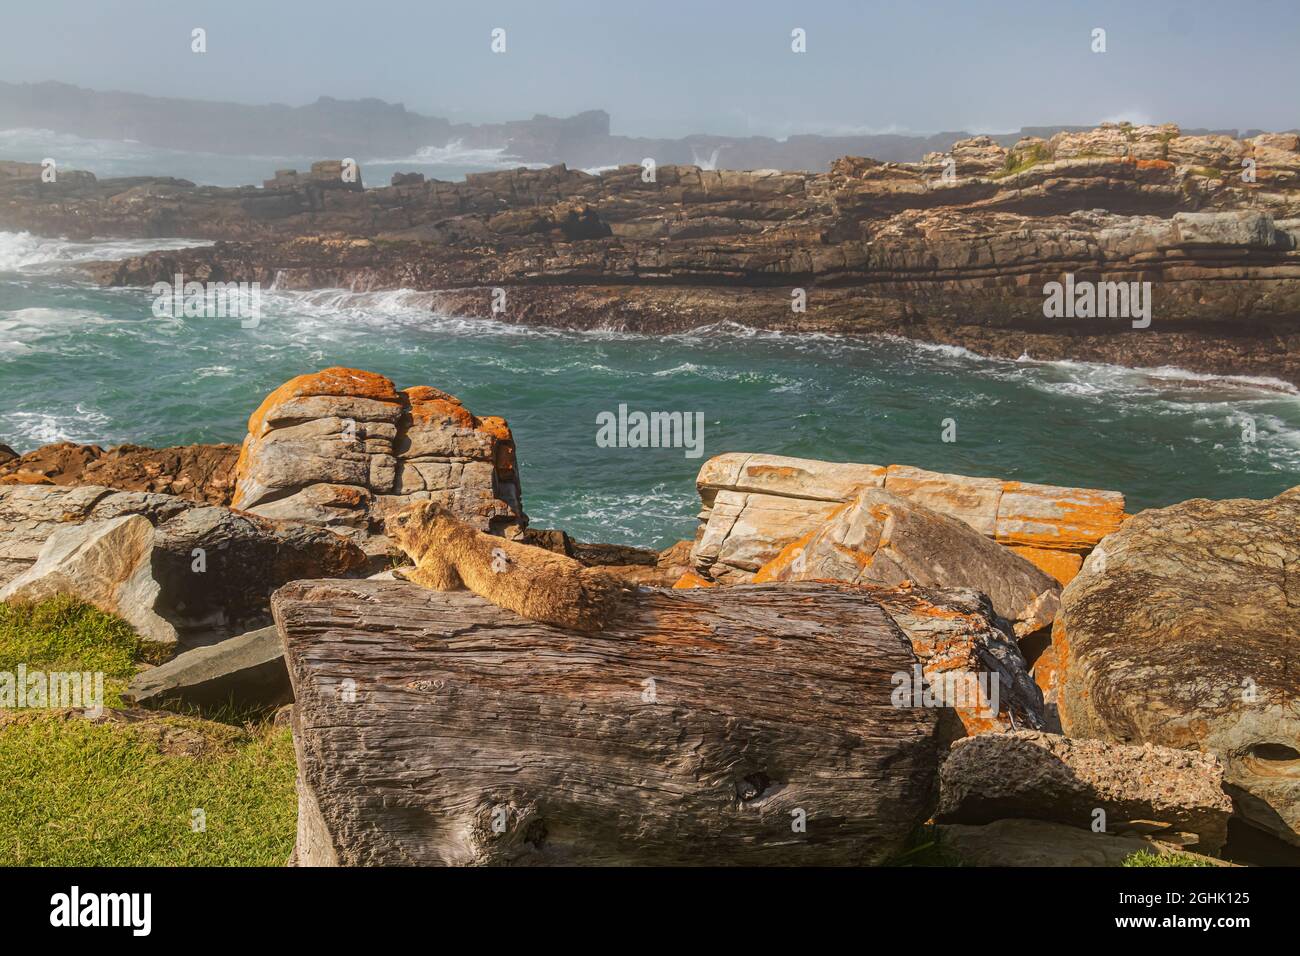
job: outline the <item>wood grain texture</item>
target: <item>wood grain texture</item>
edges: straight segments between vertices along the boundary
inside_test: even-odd
[[[678,591],[642,588],[636,610],[603,634],[588,635],[530,622],[464,591],[439,593],[403,581],[296,581],[277,592],[272,603],[296,697],[294,733],[299,765],[300,818],[296,862],[301,865],[702,864],[865,864],[883,861],[928,812],[935,770],[936,711],[893,707],[891,674],[910,670],[917,659],[902,632],[863,591],[838,584],[808,583]],[[796,810],[806,813],[806,833],[795,830]]]

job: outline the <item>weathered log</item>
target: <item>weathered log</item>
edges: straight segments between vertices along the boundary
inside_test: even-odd
[[[871,864],[887,858],[928,811],[936,765],[936,710],[894,706],[892,675],[909,672],[917,660],[905,636],[865,591],[835,584],[787,584],[681,591],[641,588],[636,610],[602,634],[588,635],[530,622],[466,592],[433,592],[405,582],[335,580],[293,582],[272,599],[295,695],[294,735],[299,767],[299,826],[295,860],[301,865],[455,864]]]

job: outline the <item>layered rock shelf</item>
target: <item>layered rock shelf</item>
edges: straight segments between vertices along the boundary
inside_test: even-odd
[[[526,525],[511,433],[503,418],[474,416],[455,397],[427,385],[400,390],[385,376],[353,369],[332,368],[293,379],[271,393],[249,419],[249,430],[236,465],[236,487],[231,506],[265,517],[289,519],[334,529],[380,557],[387,554],[391,546],[379,531],[384,516],[416,498],[436,500],[484,530],[519,533]]]
[[[278,177],[265,188],[204,188],[174,179],[98,180],[88,174],[62,174],[55,184],[39,182],[39,167],[14,167],[0,179],[0,228],[69,236],[188,237],[218,241],[211,247],[142,256],[91,270],[103,284],[148,285],[182,274],[198,281],[255,281],[281,288],[412,289],[435,292],[438,310],[521,323],[659,333],[730,321],[753,327],[848,333],[886,332],[1012,358],[1097,360],[1137,366],[1175,365],[1207,373],[1267,375],[1300,383],[1300,138],[1293,134],[1183,136],[1176,126],[1107,125],[1094,130],[1023,139],[1009,148],[979,136],[910,164],[844,157],[824,173],[707,170],[686,166],[624,166],[597,176],[561,167],[476,174],[457,184],[400,176],[396,185],[372,189],[318,175]],[[1045,286],[1068,275],[1083,281],[1150,283],[1150,325],[1134,327],[1127,317],[1045,316]]]
[[[938,473],[904,465],[837,463],[770,455],[730,453],[713,457],[702,466],[696,482],[703,507],[692,560],[700,576],[726,582],[750,580],[755,574],[775,575],[807,545],[816,530],[865,492],[878,490],[959,521],[974,531],[997,542],[1065,585],[1076,574],[1084,558],[1104,536],[1118,529],[1126,516],[1123,494],[1112,491],[1062,487]]]

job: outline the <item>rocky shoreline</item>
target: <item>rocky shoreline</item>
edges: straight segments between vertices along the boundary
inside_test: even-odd
[[[563,530],[529,526],[510,426],[429,385],[401,387],[375,372],[335,367],[286,381],[253,410],[243,445],[117,449],[61,444],[0,461],[0,600],[31,600],[68,592],[126,620],[144,637],[179,653],[133,680],[127,698],[150,707],[228,702],[272,709],[290,700],[299,774],[298,865],[377,864],[755,863],[860,864],[893,860],[924,821],[967,861],[981,865],[1114,865],[1136,851],[1221,863],[1247,835],[1276,861],[1300,860],[1300,690],[1291,660],[1300,631],[1300,486],[1269,500],[1194,500],[1129,516],[1121,493],[937,473],[901,464],[840,463],[738,452],[707,459],[695,480],[701,506],[697,536],[663,551],[574,542]],[[631,609],[602,634],[590,635],[525,620],[468,591],[437,592],[392,577],[404,555],[384,533],[384,518],[415,500],[434,500],[474,527],[604,568],[636,586]]]
[[[98,180],[86,173],[62,173],[56,183],[40,183],[39,167],[0,163],[0,227],[48,236],[183,237],[216,241],[214,245],[93,266],[89,274],[105,285],[151,285],[159,281],[254,282],[281,289],[419,290],[436,293],[435,309],[522,324],[663,334],[725,322],[792,333],[892,334],[1009,358],[1068,359],[1300,381],[1300,136],[1183,136],[1175,126],[1106,126],[1003,146],[984,136],[965,140],[914,165],[844,157],[824,173],[710,171],[680,166],[624,166],[597,176],[559,166],[470,175],[462,184],[398,175],[393,186],[369,190],[339,177],[339,163],[318,163],[309,174],[282,172],[259,188],[224,189],[165,179]],[[1045,286],[1068,275],[1081,283],[1150,283],[1148,324],[1125,317],[1046,317]]]
[[[69,593],[123,619],[172,659],[135,677],[127,698],[146,707],[228,700],[253,709],[293,702],[300,865],[655,863],[880,864],[897,858],[919,826],[934,827],[972,863],[1115,864],[1137,850],[1231,861],[1235,829],[1290,863],[1300,858],[1300,690],[1292,660],[1300,629],[1300,486],[1270,499],[1192,500],[1131,516],[1120,492],[932,472],[904,463],[829,462],[733,450],[702,463],[696,537],[661,550],[575,541],[564,529],[530,526],[511,426],[429,383],[397,383],[373,370],[330,368],[293,377],[252,407],[243,444],[112,448],[64,443],[20,454],[0,445],[0,600],[34,601]],[[1181,136],[1176,128],[1113,126],[1003,146],[980,137],[911,165],[842,158],[825,174],[624,167],[597,177],[561,167],[476,175],[452,184],[399,174],[392,186],[366,191],[330,161],[239,190],[161,179],[111,180],[0,163],[0,226],[46,236],[205,239],[215,244],[84,267],[102,285],[148,287],[157,282],[256,282],[269,289],[423,290],[438,311],[520,324],[661,334],[726,323],[797,334],[889,334],[1003,356],[1179,367],[1300,384],[1300,136]],[[468,591],[435,592],[392,576],[406,557],[383,532],[387,515],[430,499],[477,529],[621,575],[636,600],[610,630],[594,636],[525,620]],[[1063,280],[1150,288],[1134,315],[1047,317],[1046,286]]]

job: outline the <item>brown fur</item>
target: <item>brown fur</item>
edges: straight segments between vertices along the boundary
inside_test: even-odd
[[[600,631],[615,617],[628,590],[627,584],[601,569],[587,567],[563,555],[480,532],[435,502],[418,501],[387,518],[384,531],[417,563],[413,570],[394,573],[424,587],[444,591],[465,587],[495,604],[532,620],[584,631]]]

